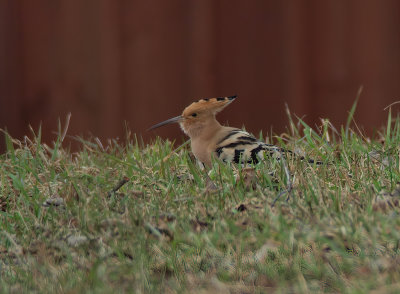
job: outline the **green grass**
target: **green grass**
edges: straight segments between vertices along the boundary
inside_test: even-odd
[[[295,122],[289,117],[290,133],[269,139],[282,146],[328,163],[319,167],[293,159],[282,162],[268,162],[256,166],[255,189],[250,188],[243,168],[216,163],[209,175],[217,189],[210,189],[205,172],[200,170],[190,155],[190,148],[187,144],[175,152],[172,143],[158,138],[150,145],[144,146],[128,135],[125,143],[113,141],[104,146],[97,140],[81,140],[81,151],[73,153],[63,147],[63,133],[51,147],[41,142],[39,133],[21,142],[6,135],[7,152],[0,156],[0,292],[75,293],[115,293],[125,292],[148,293],[287,293],[328,292],[363,293],[374,290],[380,293],[398,292],[400,288],[399,258],[400,230],[399,204],[400,190],[397,185],[400,180],[399,164],[400,122],[389,113],[387,126],[371,140],[350,128],[351,120],[340,130],[336,130],[325,120],[319,129],[314,130],[300,120]],[[114,193],[108,194],[125,176],[130,180]],[[50,198],[62,198],[64,202],[57,206],[51,204]],[[290,183],[293,187],[291,193],[283,193]]]

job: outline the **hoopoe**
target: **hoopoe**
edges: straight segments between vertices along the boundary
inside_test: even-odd
[[[283,154],[288,155],[293,155],[293,152],[284,149],[277,146],[259,141],[254,136],[247,132],[237,128],[222,126],[216,119],[216,114],[221,111],[227,106],[235,100],[238,96],[227,96],[229,97],[207,98],[201,99],[193,103],[184,109],[182,115],[172,118],[152,126],[149,130],[157,128],[167,124],[178,123],[185,134],[189,136],[191,140],[191,148],[196,159],[208,167],[211,167],[212,158],[215,157],[225,162],[244,163],[255,164],[267,157],[272,157],[279,160]],[[315,160],[307,160],[312,164]],[[304,156],[299,158],[303,160]],[[322,164],[317,161],[316,164]]]

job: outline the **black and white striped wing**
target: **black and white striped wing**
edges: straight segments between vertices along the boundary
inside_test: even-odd
[[[244,163],[257,163],[265,157],[265,156],[272,157],[279,159],[281,156],[282,152],[287,152],[287,151],[274,145],[264,143],[259,141],[252,135],[242,130],[238,129],[235,129],[230,132],[222,139],[218,143],[215,152],[216,156],[220,159],[225,162]]]

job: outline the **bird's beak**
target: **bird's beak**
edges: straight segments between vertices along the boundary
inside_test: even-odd
[[[178,123],[182,120],[182,116],[176,116],[178,117],[174,117],[167,120],[159,123],[155,125],[154,125],[147,130],[152,130],[168,124],[177,123]]]

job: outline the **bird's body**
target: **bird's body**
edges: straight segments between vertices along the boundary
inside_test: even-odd
[[[244,163],[255,164],[267,157],[274,157],[278,159],[284,154],[286,155],[291,152],[270,144],[259,141],[252,135],[245,131],[238,129],[232,129],[230,130],[226,130],[225,135],[222,139],[219,140],[215,148],[216,157],[225,162]]]
[[[257,163],[267,157],[281,158],[282,154],[292,154],[292,152],[273,145],[258,141],[254,136],[247,132],[237,128],[222,126],[216,119],[215,115],[224,108],[236,99],[236,95],[227,97],[222,97],[205,99],[201,99],[185,108],[181,116],[178,116],[153,126],[152,129],[171,123],[178,122],[183,130],[191,139],[191,148],[195,157],[206,166],[210,168],[213,158],[217,158],[225,162],[244,163]]]

